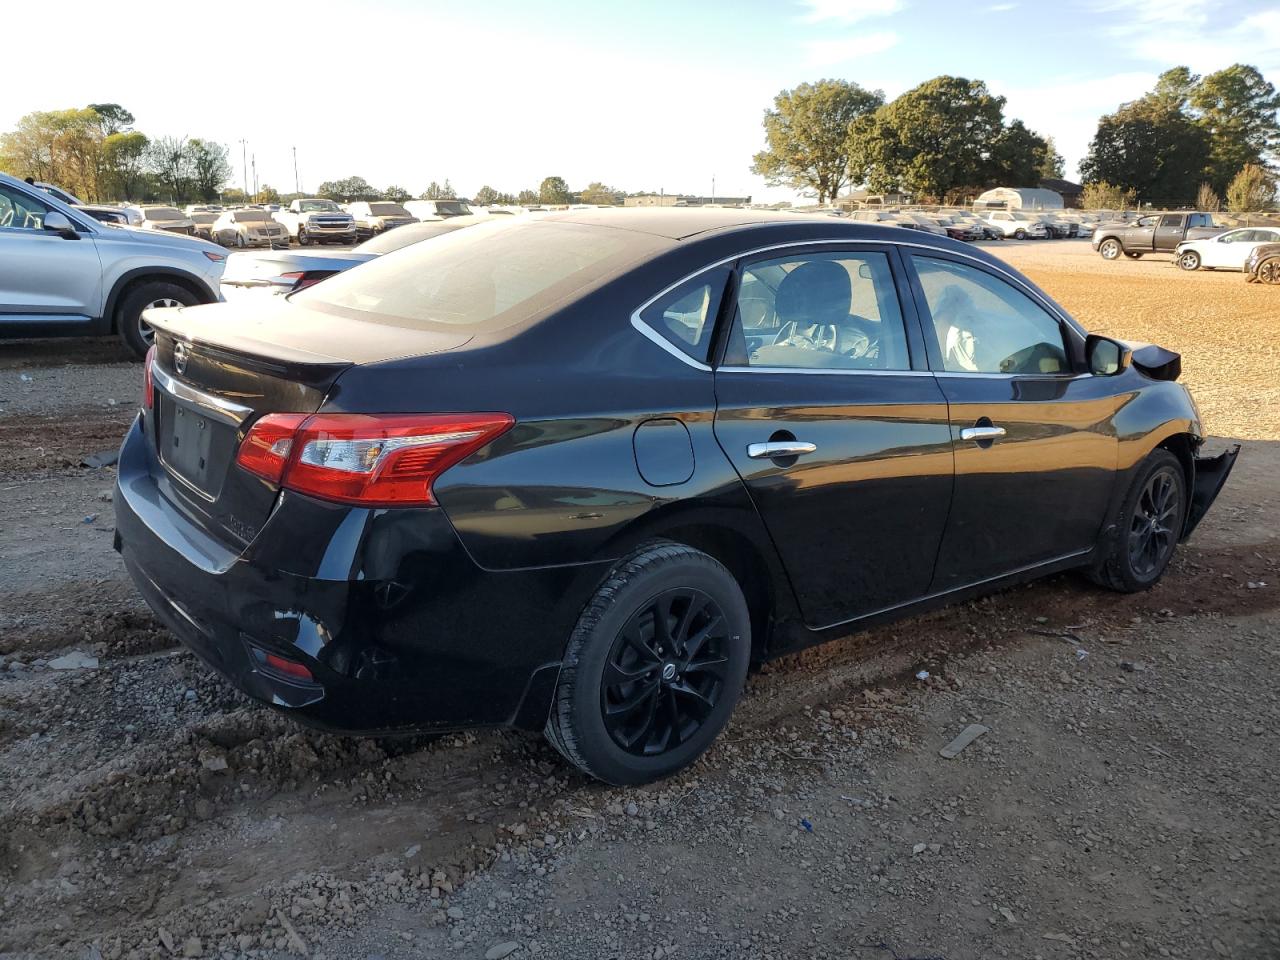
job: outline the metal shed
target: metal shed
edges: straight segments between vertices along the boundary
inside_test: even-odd
[[[1039,188],[1017,188],[999,187],[984,192],[975,200],[974,209],[1033,210],[1056,210],[1064,208],[1064,203],[1061,195],[1051,190]]]

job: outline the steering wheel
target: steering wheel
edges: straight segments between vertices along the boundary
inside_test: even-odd
[[[772,327],[775,317],[772,302],[764,298],[745,297],[739,300],[738,304],[744,330]]]
[[[834,325],[835,333],[834,352],[852,359],[879,358],[879,344],[878,335],[866,319],[850,314],[844,323]]]

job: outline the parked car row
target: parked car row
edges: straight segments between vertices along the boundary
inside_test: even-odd
[[[966,209],[927,211],[882,208],[859,210],[847,215],[851,220],[897,226],[968,241],[987,239],[1055,239],[1090,235],[1099,223],[1093,215],[1077,211],[1043,211],[999,210],[977,211]],[[832,215],[845,216],[844,211],[831,211]]]

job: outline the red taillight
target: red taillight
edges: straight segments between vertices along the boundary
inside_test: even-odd
[[[157,347],[153,344],[148,350],[144,359],[144,389],[142,401],[144,409],[149,410],[153,408],[154,398],[154,390],[153,367]]]
[[[236,458],[242,467],[288,489],[329,500],[371,506],[435,504],[431,484],[442,473],[507,430],[515,420],[504,412],[475,414],[389,415],[338,414],[271,414],[256,422],[243,442]]]
[[[332,275],[332,271],[291,271],[280,274],[281,279],[294,281],[291,289],[295,292],[311,286]]]
[[[279,483],[284,474],[292,447],[293,439],[298,428],[307,418],[307,414],[271,414],[258,419],[242,442],[237,453],[237,462],[241,467],[273,483]]]

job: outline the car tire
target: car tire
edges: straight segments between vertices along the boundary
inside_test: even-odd
[[[1158,582],[1167,568],[1182,532],[1189,500],[1185,473],[1177,457],[1165,449],[1156,449],[1145,460],[1130,486],[1116,522],[1116,533],[1103,556],[1088,574],[1094,582],[1109,589],[1121,592],[1137,592],[1148,589]]]
[[[1112,238],[1103,241],[1099,248],[1099,254],[1106,260],[1116,260],[1121,254],[1123,250],[1118,240]]]
[[[247,246],[247,242],[243,234],[237,232],[235,236],[234,245],[238,248],[243,249]]]
[[[1178,256],[1177,264],[1182,270],[1194,271],[1200,268],[1201,264],[1201,259],[1199,254],[1194,251],[1185,251]]]
[[[1021,228],[1018,228],[1013,235],[1015,239],[1020,240],[1025,240],[1028,236],[1025,230]]]
[[[116,315],[118,332],[122,340],[138,358],[144,358],[154,339],[149,327],[142,321],[141,313],[146,309],[155,306],[191,306],[200,302],[190,290],[176,284],[162,281],[145,282],[130,290],[121,301]]]
[[[297,232],[297,241],[300,246],[306,246],[310,245],[312,241],[305,228],[300,225]]]
[[[751,654],[751,618],[738,582],[719,561],[686,545],[651,541],[618,562],[582,612],[567,647],[545,733],[550,743],[572,764],[590,776],[614,785],[635,785],[662,779],[690,765],[704,752],[726,724],[741,693]],[[702,635],[692,653],[685,642]]]
[[[1273,257],[1262,261],[1257,268],[1255,274],[1256,279],[1262,283],[1275,285],[1280,284],[1280,258]]]

